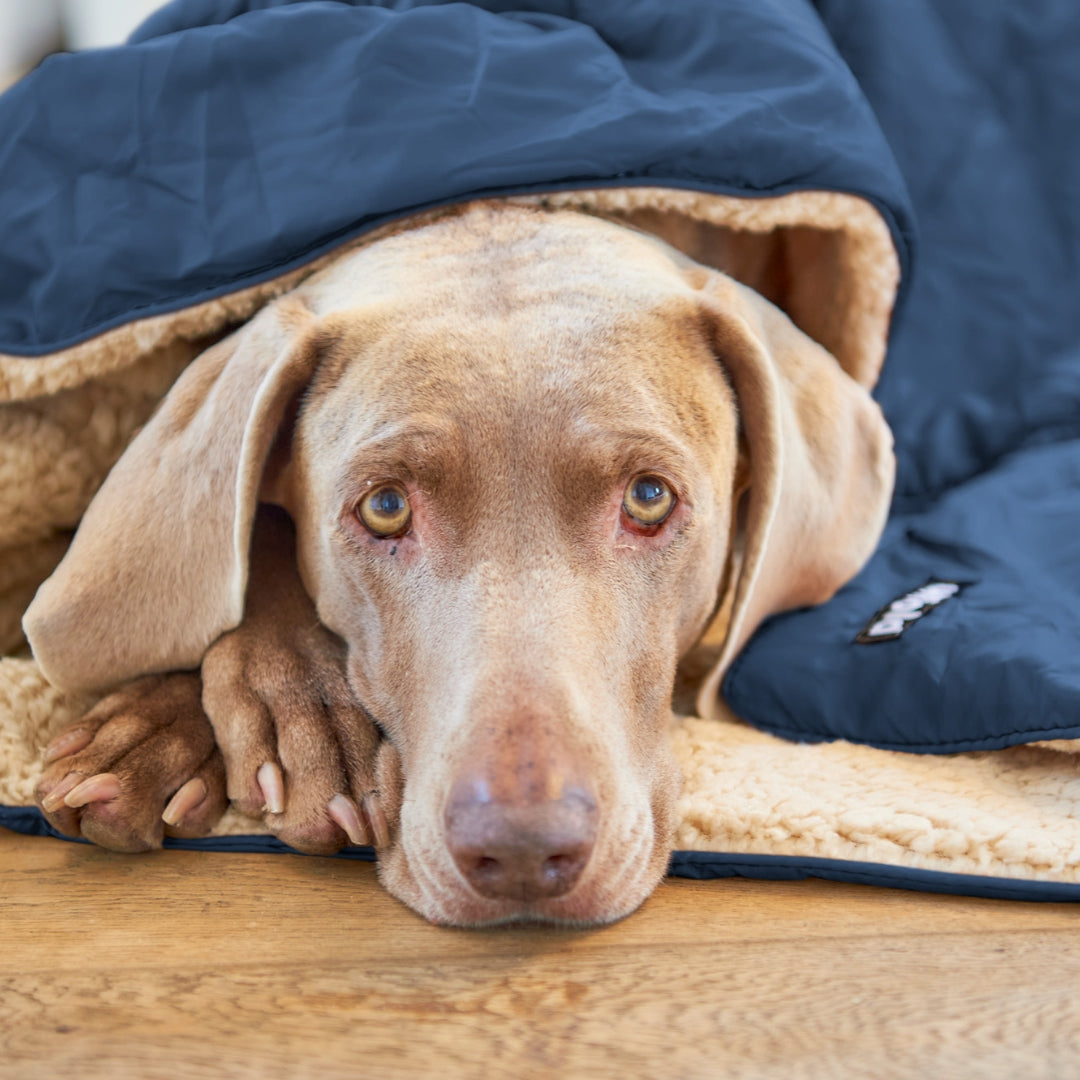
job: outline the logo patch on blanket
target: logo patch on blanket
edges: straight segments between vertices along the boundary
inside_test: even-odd
[[[877,612],[855,638],[855,643],[866,644],[894,640],[900,637],[908,627],[947,600],[955,596],[970,583],[960,583],[930,578],[924,585],[901,596]]]

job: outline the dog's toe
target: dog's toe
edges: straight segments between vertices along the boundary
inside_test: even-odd
[[[277,837],[294,849],[309,854],[334,854],[351,842],[345,830],[334,821],[326,807],[320,806],[295,806],[290,813],[279,816],[271,826]]]
[[[344,846],[386,842],[391,831],[376,799],[375,765],[381,740],[377,728],[351,695],[337,646],[312,632],[301,648],[294,643],[262,638],[242,627],[216,642],[203,660],[203,702],[225,759],[230,800],[241,813],[258,818],[285,843],[307,853],[334,853]]]
[[[46,767],[34,795],[48,821],[63,834],[83,837],[102,846],[118,851],[141,851],[161,846],[164,835],[199,836],[209,831],[226,807],[224,768],[200,702],[200,686],[197,676],[184,674],[144,678],[105,698],[100,704],[52,740],[45,753]]]
[[[170,799],[161,815],[167,835],[185,838],[197,838],[208,834],[225,811],[228,802],[226,792],[224,763],[219,751],[215,750],[190,779],[178,789]]]

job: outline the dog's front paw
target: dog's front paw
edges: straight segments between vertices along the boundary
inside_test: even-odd
[[[271,633],[256,620],[220,638],[203,659],[204,704],[225,759],[229,799],[242,814],[262,819],[275,835],[299,851],[330,855],[348,844],[385,846],[389,841],[389,829],[376,784],[376,765],[381,735],[353,696],[346,679],[344,646],[337,637],[314,621],[285,633]]]
[[[45,750],[46,768],[35,790],[35,799],[51,825],[68,836],[80,836],[112,850],[132,852],[160,847],[164,834],[188,837],[206,835],[226,808],[224,765],[200,702],[200,680],[196,674],[172,674],[142,678],[103,699],[97,706],[57,735]]]

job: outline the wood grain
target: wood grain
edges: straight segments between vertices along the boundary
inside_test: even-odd
[[[175,852],[128,856],[0,831],[0,1078],[58,1076],[95,1078],[314,1077],[653,1077],[811,1078],[854,1075],[1057,1078],[1077,1074],[1080,1057],[1080,908],[965,899],[823,883],[666,882],[641,911],[614,927],[583,931],[528,927],[473,931],[432,928],[381,890],[370,865],[324,859]]]

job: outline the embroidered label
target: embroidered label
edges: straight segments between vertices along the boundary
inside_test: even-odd
[[[923,585],[901,596],[877,612],[855,638],[855,643],[866,644],[894,640],[900,637],[909,626],[932,610],[957,594],[970,583],[930,579]]]

